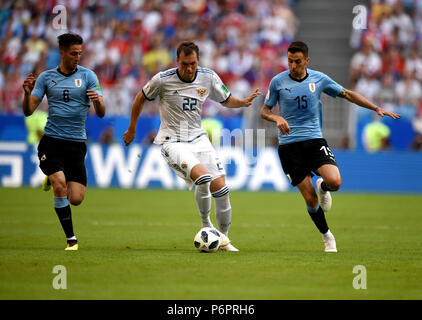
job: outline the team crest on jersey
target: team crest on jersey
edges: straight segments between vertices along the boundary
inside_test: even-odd
[[[198,95],[202,98],[206,93],[207,89],[205,88],[199,88],[197,89]]]
[[[311,82],[313,83],[309,83],[309,88],[312,93],[315,92],[315,87],[316,89],[315,83]]]
[[[79,87],[77,88],[81,87],[82,83],[82,79],[78,79],[80,78],[76,79],[75,78],[75,83],[76,87]]]

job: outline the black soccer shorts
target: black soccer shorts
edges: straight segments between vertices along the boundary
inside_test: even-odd
[[[84,162],[87,149],[85,142],[80,142],[58,139],[44,135],[41,140],[38,146],[38,157],[40,161],[40,167],[43,173],[48,176],[56,172],[63,171],[67,182],[72,181],[80,183],[86,186],[87,184],[87,177],[85,164]]]
[[[292,185],[295,186],[301,182],[308,175],[312,177],[314,176],[313,172],[318,176],[317,169],[326,164],[330,164],[338,166],[334,156],[329,147],[325,139],[321,138],[313,139],[281,145],[279,145],[278,150],[279,157],[282,165],[283,170],[289,179]]]

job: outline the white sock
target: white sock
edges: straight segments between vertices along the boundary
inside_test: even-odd
[[[221,189],[213,193],[212,194],[215,200],[215,211],[218,228],[222,233],[228,236],[228,232],[230,227],[232,214],[232,209],[230,203],[229,194],[229,190],[227,186],[226,186]]]
[[[325,234],[321,234],[325,237],[333,237],[334,239],[334,237],[330,230],[328,230]]]
[[[211,205],[211,197],[210,188],[211,176],[208,174],[199,177],[195,182],[196,187],[195,188],[195,199],[197,203],[202,223],[202,227],[213,227],[212,223],[210,219]]]
[[[77,240],[76,236],[72,236],[74,237],[68,238],[66,239],[70,241],[71,240]]]

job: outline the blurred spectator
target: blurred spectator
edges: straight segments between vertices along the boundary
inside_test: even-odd
[[[418,133],[416,133],[415,137],[411,144],[410,149],[414,151],[422,151],[422,134]]]
[[[422,89],[421,85],[419,81],[415,79],[415,73],[406,72],[403,79],[397,82],[395,92],[399,100],[402,104],[405,103],[411,104],[417,106],[418,102],[422,97]]]
[[[381,85],[374,73],[370,73],[366,70],[363,75],[358,81],[356,85],[356,91],[364,96],[368,99],[372,101],[373,101],[375,97],[379,91],[381,87]]]
[[[414,46],[409,57],[406,61],[405,66],[405,72],[409,74],[414,74],[419,81],[422,81],[422,60],[420,56],[419,51],[417,46]]]
[[[57,45],[57,36],[68,31],[78,33],[84,38],[84,52],[81,59],[81,65],[93,69],[102,82],[104,100],[108,102],[107,115],[129,115],[133,97],[152,75],[164,69],[174,67],[175,49],[181,40],[195,40],[200,47],[200,65],[217,71],[230,90],[241,90],[248,85],[252,87],[267,86],[275,74],[286,69],[286,48],[295,36],[298,24],[289,0],[232,0],[228,1],[212,0],[208,1],[144,0],[131,1],[127,0],[75,0],[38,2],[34,0],[4,0],[0,9],[0,32],[2,39],[0,47],[0,82],[0,113],[20,113],[21,91],[16,98],[15,88],[20,87],[26,73],[36,70],[38,74],[44,70],[56,67],[60,60]],[[54,17],[52,10],[57,3],[64,4],[67,10],[67,29],[53,29],[52,21]],[[157,102],[147,104],[144,111],[148,114],[158,114]],[[211,106],[209,112],[224,116],[232,113],[224,112],[224,108]],[[243,108],[235,111],[242,113]]]
[[[351,61],[350,72],[352,88],[363,93],[368,98],[373,96],[376,103],[389,110],[401,114],[403,121],[412,121],[415,132],[422,133],[422,60],[420,49],[420,42],[422,38],[422,1],[418,0],[371,0],[370,12],[368,24],[368,29],[352,33],[351,44],[359,51],[354,54]],[[389,132],[382,123],[371,123],[365,130],[366,139],[373,140],[372,144],[380,148],[384,145],[383,138]],[[372,114],[364,110],[358,110],[358,119],[366,118]],[[368,146],[371,150],[377,147]],[[417,136],[415,143],[419,140]]]
[[[216,146],[220,146],[220,142],[221,132],[223,128],[223,125],[221,121],[217,119],[213,118],[203,118],[201,122],[202,126],[207,133],[208,137],[212,144]]]
[[[403,76],[404,72],[405,64],[405,60],[402,56],[401,52],[398,49],[394,47],[389,47],[384,53],[383,51],[382,66],[382,73],[392,73],[393,75],[395,80],[399,79]]]
[[[43,39],[39,38],[37,34],[33,33],[30,38],[25,41],[23,48],[23,52],[22,60],[23,64],[22,69],[23,69],[22,74],[26,74],[32,71],[35,65],[41,58],[44,53],[46,53],[47,48],[47,43]]]
[[[351,149],[350,148],[350,141],[348,136],[346,135],[347,136],[343,136],[340,141],[338,149],[347,150]]]
[[[375,96],[375,102],[390,111],[394,110],[394,109],[396,102],[396,96],[393,84],[393,77],[391,73],[383,74],[381,86],[377,92]]]
[[[364,127],[363,134],[363,142],[365,149],[369,152],[375,152],[383,150],[390,150],[390,130],[388,126],[384,124],[378,119],[377,119],[372,122],[368,124]]]
[[[388,17],[392,13],[392,9],[390,5],[384,0],[379,0],[378,2],[374,1],[373,2],[371,8],[371,20],[375,20],[382,19],[383,16],[387,16]]]
[[[354,54],[351,61],[350,74],[353,83],[360,77],[365,74],[372,74],[377,75],[381,70],[381,59],[378,53],[373,50],[372,46],[372,42],[369,38],[365,38],[363,45],[360,51]]]
[[[102,144],[110,144],[114,143],[114,130],[112,126],[107,126],[103,131],[100,136],[99,141]]]
[[[25,118],[25,125],[27,129],[27,141],[29,145],[37,145],[44,133],[44,128],[47,122],[48,114],[46,111],[46,103],[42,103],[34,113],[30,116]]]
[[[414,38],[414,31],[412,19],[410,17],[405,11],[401,0],[396,0],[393,5],[393,12],[391,16],[385,21],[390,24],[393,29],[397,26],[398,30],[399,40],[400,44],[407,46],[413,42]]]
[[[159,36],[155,36],[152,41],[152,46],[150,50],[143,56],[142,63],[146,68],[149,74],[153,74],[156,70],[160,70],[166,68],[172,61],[172,57],[170,53],[166,48],[162,47],[162,40]]]

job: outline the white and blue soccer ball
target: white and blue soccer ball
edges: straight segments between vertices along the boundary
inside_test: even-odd
[[[205,227],[198,231],[194,238],[194,244],[197,249],[199,252],[203,252],[210,253],[215,252],[219,249],[221,242],[221,233],[217,230],[215,228]]]

